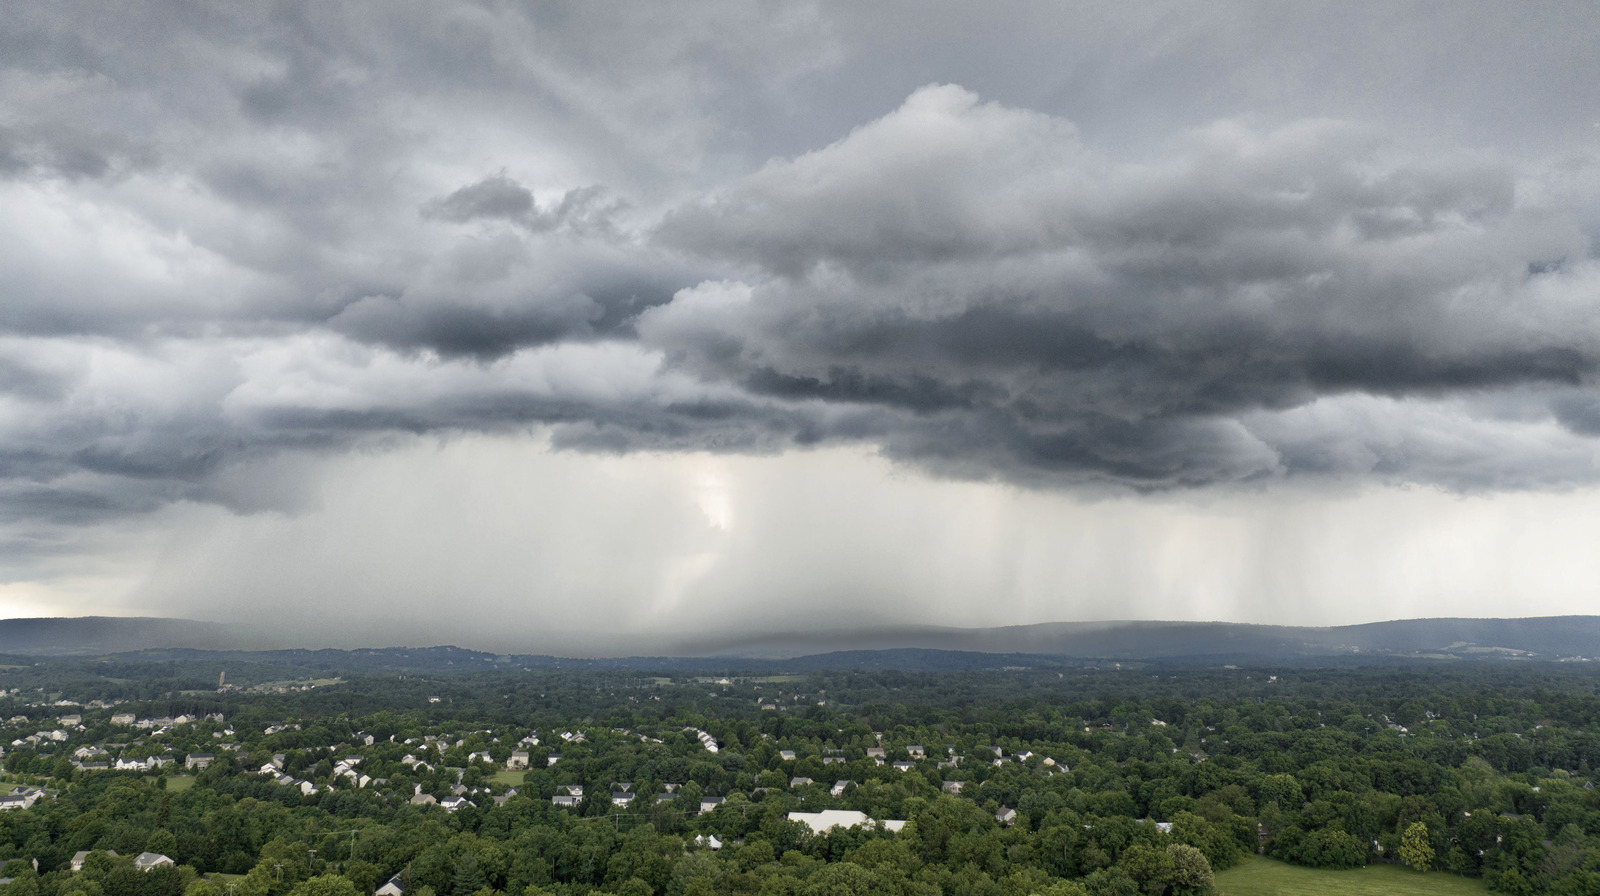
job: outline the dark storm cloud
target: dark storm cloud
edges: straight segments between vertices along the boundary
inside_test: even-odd
[[[860,442],[944,475],[1049,486],[1204,487],[1312,475],[1504,489],[1593,482],[1596,287],[1596,165],[1575,150],[1556,168],[1496,150],[1504,135],[1475,112],[1463,141],[1404,131],[1406,109],[1379,108],[1364,126],[1340,103],[1302,104],[1279,80],[1222,64],[1214,53],[1257,44],[1322,100],[1323,68],[1293,68],[1291,47],[1259,42],[1259,15],[1181,25],[1196,17],[1013,5],[1017,28],[991,38],[964,12],[886,27],[902,10],[703,3],[633,9],[286,3],[207,8],[165,3],[128,10],[28,4],[0,13],[0,292],[0,485],[15,489],[14,513],[75,523],[191,500],[273,509],[271,497],[230,480],[244,464],[287,452],[339,453],[398,434],[549,428],[556,446],[596,451],[780,452],[790,447]],[[1536,93],[1498,58],[1461,77],[1489,88]],[[1593,45],[1568,21],[1550,51],[1576,68]],[[1420,63],[1401,72],[1418,96],[1448,97],[1454,88]],[[1074,57],[1070,70],[999,66],[996,39],[1031,61]],[[1309,46],[1334,17],[1318,11],[1283,25]],[[1600,79],[1573,78],[1567,110],[1586,110]],[[1259,119],[1218,99],[1239,91],[1273,112]],[[970,76],[998,100],[946,84],[944,71]],[[1173,50],[1163,61],[1128,52],[1148,41]],[[1570,121],[1543,137],[1574,147]],[[917,50],[886,57],[869,37]]]
[[[517,350],[560,342],[630,337],[633,322],[643,310],[670,302],[676,291],[705,277],[708,264],[691,263],[646,247],[621,243],[609,236],[579,236],[568,230],[543,233],[492,227],[463,237],[449,250],[439,252],[434,263],[394,293],[364,296],[348,302],[325,323],[329,329],[352,338],[405,351],[431,351],[447,357],[499,358]]]
[[[444,197],[426,203],[421,210],[425,217],[460,223],[482,218],[523,221],[534,213],[533,193],[502,173],[461,188]]]
[[[598,185],[569,190],[552,206],[542,209],[536,206],[532,191],[507,176],[502,172],[424,203],[419,211],[424,218],[460,224],[476,221],[500,221],[517,225],[534,232],[565,228],[583,233],[617,236],[612,218],[624,206]]]
[[[1066,122],[989,103],[955,87],[920,90],[899,110],[820,151],[781,161],[666,217],[660,236],[674,245],[757,266],[768,274],[741,291],[728,286],[645,313],[644,337],[688,369],[766,394],[878,405],[904,411],[904,423],[881,437],[892,455],[965,475],[1122,482],[1139,487],[1173,487],[1328,471],[1282,442],[1286,434],[1258,422],[1272,413],[1365,395],[1425,401],[1533,384],[1554,390],[1593,384],[1600,344],[1591,318],[1594,261],[1577,277],[1534,260],[1583,252],[1587,237],[1571,220],[1516,206],[1511,170],[1478,157],[1406,158],[1364,131],[1325,121],[1265,132],[1225,123],[1178,140],[1156,161],[1119,162],[1088,150]],[[1460,454],[1417,445],[1370,467],[1387,478],[1472,487],[1544,482],[1550,470],[1542,454],[1506,458],[1499,471],[1459,467]],[[1455,419],[1463,437],[1478,421]]]
[[[533,305],[494,308],[476,307],[467,302],[409,302],[406,298],[368,297],[347,307],[330,323],[336,330],[360,339],[402,348],[427,348],[449,356],[464,355],[496,358],[520,347],[546,344],[568,337],[583,337],[590,331],[589,322],[601,314],[601,308],[586,296],[575,294]]]

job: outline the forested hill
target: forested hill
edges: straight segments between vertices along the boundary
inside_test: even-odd
[[[1250,661],[1296,661],[1304,658],[1371,655],[1423,657],[1534,656],[1547,659],[1600,657],[1600,615],[1506,619],[1455,618],[1406,620],[1326,628],[1219,623],[1149,622],[1057,623],[982,629],[914,628],[826,636],[766,637],[733,645],[719,652],[792,656],[840,650],[911,648],[1136,660],[1218,657],[1235,657]]]
[[[162,647],[195,647],[226,649],[240,646],[232,628],[223,624],[181,619],[142,617],[91,617],[20,618],[0,620],[0,653],[35,656],[108,654]]]
[[[1308,666],[1432,659],[1557,660],[1600,659],[1600,615],[1510,619],[1422,619],[1325,628],[1182,622],[1059,623],[984,629],[918,627],[762,636],[692,645],[674,657],[568,658],[529,654],[494,654],[453,647],[394,647],[351,650],[239,650],[249,643],[260,643],[263,633],[220,624],[171,619],[98,617],[0,620],[0,653],[15,656],[107,656],[145,651],[185,660],[229,658],[273,665],[360,670],[478,668],[495,665],[688,671],[745,668],[802,671],[836,668],[891,668],[936,671],[1129,661],[1184,665],[1271,664]]]

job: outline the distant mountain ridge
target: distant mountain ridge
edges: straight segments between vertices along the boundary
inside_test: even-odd
[[[980,629],[922,627],[762,636],[718,645],[702,652],[734,656],[794,657],[841,650],[925,649],[1109,659],[1143,660],[1229,656],[1271,658],[1357,657],[1361,656],[1536,657],[1545,659],[1600,658],[1600,615],[1502,619],[1447,618],[1403,620],[1334,627],[1305,627],[1209,622],[1064,622]]]
[[[607,668],[680,668],[705,660],[752,662],[801,668],[903,667],[978,668],[1036,664],[1046,661],[1160,661],[1315,664],[1319,662],[1423,658],[1564,660],[1600,658],[1600,615],[1498,619],[1447,618],[1403,620],[1324,628],[1205,622],[1119,622],[1053,623],[980,629],[913,627],[766,635],[681,646],[672,657],[578,658],[480,652],[453,647],[260,650],[267,641],[256,627],[149,617],[36,618],[0,620],[0,653],[21,656],[95,656],[159,650],[192,656],[197,653],[247,650],[262,661],[359,667],[520,665]]]
[[[240,642],[230,626],[218,623],[155,617],[89,617],[16,618],[0,620],[0,653],[30,656],[79,655],[109,654],[165,647],[199,647],[227,649],[239,646]]]

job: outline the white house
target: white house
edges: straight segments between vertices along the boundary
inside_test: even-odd
[[[70,863],[70,867],[73,872],[81,872],[84,864],[88,856],[92,854],[96,850],[80,850],[73,855]],[[115,857],[118,855],[115,850],[106,850],[108,856]]]
[[[134,865],[137,870],[147,871],[157,867],[174,865],[175,861],[166,855],[150,852],[144,852],[135,858]]]
[[[788,820],[803,823],[814,833],[822,833],[837,827],[846,828],[861,826],[871,826],[877,823],[862,812],[851,810],[824,810],[816,813],[798,812],[788,812]],[[907,824],[904,820],[885,820],[881,822],[887,831],[898,832]]]

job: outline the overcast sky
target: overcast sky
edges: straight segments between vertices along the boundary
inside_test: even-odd
[[[0,8],[0,615],[161,615],[260,623],[296,642],[343,645],[440,644],[566,654],[657,652],[763,633],[914,624],[984,626],[1067,620],[1166,619],[1338,624],[1422,616],[1593,613],[1600,576],[1600,5],[1571,3],[719,3],[12,3]]]

